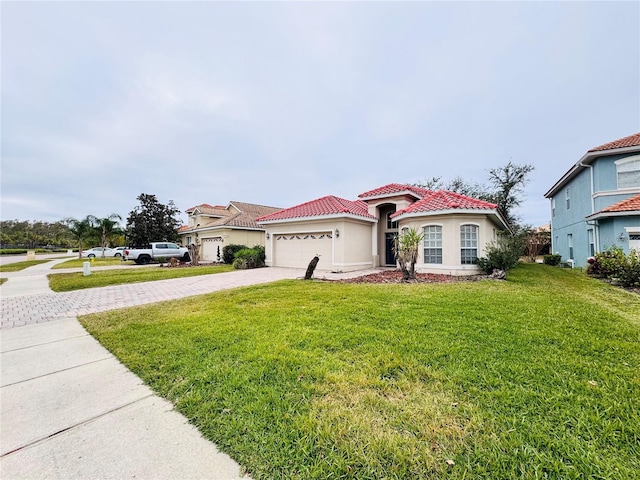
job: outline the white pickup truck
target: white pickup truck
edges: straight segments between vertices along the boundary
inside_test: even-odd
[[[177,258],[182,261],[190,261],[190,256],[186,247],[181,247],[174,243],[166,242],[155,242],[144,248],[128,248],[123,251],[122,261],[131,260],[138,264],[147,264],[154,260],[161,260],[166,261],[172,258]]]

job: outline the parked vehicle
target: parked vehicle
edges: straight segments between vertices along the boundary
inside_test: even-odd
[[[87,250],[83,250],[81,253],[82,257],[89,258],[103,258],[103,249],[104,251],[104,257],[112,257],[116,256],[116,250],[106,247],[104,249],[101,247],[94,247]]]
[[[124,252],[127,247],[115,247],[113,250],[115,251],[114,256],[117,257],[121,257],[124,253]]]
[[[190,256],[186,247],[181,247],[174,243],[166,242],[154,242],[144,248],[125,248],[122,260],[126,261],[130,260],[134,261],[138,264],[147,264],[152,261],[165,260],[172,258],[176,258],[186,262],[190,261]]]

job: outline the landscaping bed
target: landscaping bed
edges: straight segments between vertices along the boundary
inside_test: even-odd
[[[448,283],[467,282],[492,279],[492,277],[485,275],[478,275],[456,276],[439,274],[417,273],[416,278],[407,282],[403,280],[403,273],[399,270],[387,270],[354,278],[339,280],[327,280],[341,283],[360,284],[364,283],[379,284],[408,283],[425,283],[429,284],[436,283]]]

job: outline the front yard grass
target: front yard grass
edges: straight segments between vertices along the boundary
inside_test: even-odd
[[[56,292],[62,292],[82,289],[131,283],[152,281],[228,272],[235,269],[230,265],[217,265],[215,266],[181,267],[170,268],[166,267],[148,268],[134,268],[136,267],[110,270],[94,271],[88,276],[83,276],[83,272],[48,274],[50,288]]]
[[[484,281],[471,283],[370,285],[288,281],[82,317],[83,325],[158,394],[168,399],[207,437],[244,466],[253,479],[272,478],[405,478],[636,479],[640,466],[640,297],[574,272],[542,265],[522,265],[510,273],[508,281]]]
[[[62,263],[54,265],[52,269],[81,268],[83,267],[84,262],[89,261],[92,267],[113,266],[121,266],[125,267],[133,264],[134,263],[129,264],[122,261],[120,257],[109,257],[101,258],[99,257],[91,259],[89,258],[79,258],[75,258]]]

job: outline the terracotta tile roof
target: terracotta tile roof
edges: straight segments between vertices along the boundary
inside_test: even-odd
[[[640,146],[640,133],[637,133],[596,147],[590,149],[589,152],[593,152],[598,151],[615,149],[636,146]]]
[[[621,212],[636,211],[640,211],[640,194],[629,198],[622,201],[618,202],[603,209],[597,213],[610,212]]]
[[[477,199],[453,192],[445,190],[441,190],[432,192],[427,196],[408,207],[395,213],[392,218],[398,217],[403,214],[422,212],[430,212],[457,209],[497,209],[497,205],[492,203]]]
[[[282,210],[280,207],[273,207],[254,204],[243,202],[235,201],[231,201],[230,204],[232,204],[241,211],[252,215],[254,219],[259,217],[273,213]]]
[[[419,198],[421,198],[433,192],[429,190],[411,185],[393,183],[362,193],[357,197],[360,198],[364,198],[375,197],[385,195],[391,195],[403,192],[409,191]]]
[[[187,225],[183,225],[179,227],[178,232],[180,232],[185,231],[190,229],[191,228]]]
[[[256,219],[261,222],[310,217],[317,217],[331,215],[349,214],[371,219],[376,218],[368,213],[368,207],[366,203],[360,200],[352,201],[330,195],[267,215]]]
[[[186,213],[191,214],[197,209],[203,214],[207,215],[222,216],[228,215],[230,214],[227,209],[223,206],[212,206],[208,204],[201,204],[190,208],[185,211]]]

